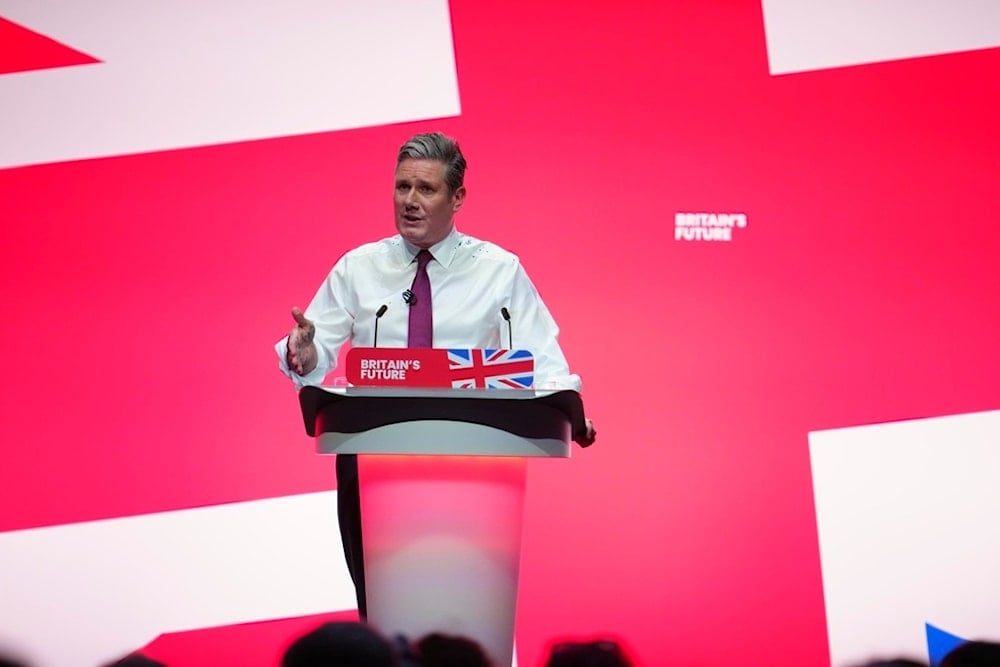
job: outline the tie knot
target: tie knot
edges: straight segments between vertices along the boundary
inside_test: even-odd
[[[433,258],[432,254],[427,249],[423,249],[418,252],[416,258],[418,263],[418,267],[422,269],[426,267],[426,266]]]

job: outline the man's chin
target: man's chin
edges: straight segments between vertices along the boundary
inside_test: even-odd
[[[402,238],[413,245],[422,248],[429,248],[447,237],[451,230],[450,228],[443,234],[440,233],[434,234],[432,230],[421,224],[415,225],[404,220],[397,223],[397,230]]]
[[[419,248],[428,248],[433,244],[427,242],[425,235],[410,233],[404,230],[400,230],[400,236],[410,244]]]

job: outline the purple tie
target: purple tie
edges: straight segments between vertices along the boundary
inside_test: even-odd
[[[433,257],[428,250],[422,249],[417,255],[418,268],[411,289],[414,296],[409,311],[408,347],[433,347],[433,318],[430,281],[427,272],[427,264]]]

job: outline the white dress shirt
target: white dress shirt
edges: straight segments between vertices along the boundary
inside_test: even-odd
[[[433,307],[433,347],[438,348],[508,348],[508,325],[500,310],[506,307],[511,317],[514,348],[531,350],[535,360],[535,389],[568,389],[580,391],[580,377],[571,373],[557,341],[558,328],[516,256],[491,243],[453,231],[443,240],[429,249],[434,258],[428,265]],[[375,312],[383,305],[388,306],[378,325],[378,347],[407,347],[409,313],[402,293],[410,288],[416,272],[417,248],[396,235],[349,251],[337,262],[304,313],[316,325],[317,368],[303,377],[287,368],[287,336],[275,345],[280,368],[299,387],[320,384],[334,368],[342,345],[349,340],[354,347],[374,346]]]

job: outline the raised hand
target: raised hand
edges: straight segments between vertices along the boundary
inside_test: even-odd
[[[317,367],[317,354],[316,347],[313,341],[315,334],[315,326],[297,307],[293,307],[291,312],[296,325],[289,334],[288,339],[286,360],[289,368],[300,376],[308,374]]]

